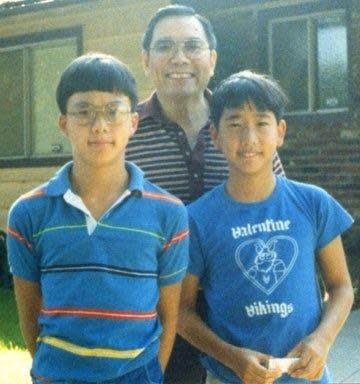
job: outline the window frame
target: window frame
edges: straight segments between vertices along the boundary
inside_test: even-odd
[[[350,106],[337,108],[316,108],[317,98],[317,86],[319,81],[317,78],[318,60],[316,56],[316,23],[315,19],[321,17],[344,17],[346,26],[346,14],[344,9],[339,9],[337,10],[327,11],[284,17],[274,18],[269,21],[268,28],[268,57],[269,73],[273,76],[274,71],[273,54],[273,42],[272,38],[273,34],[273,26],[284,22],[295,21],[306,21],[308,50],[308,65],[307,70],[308,80],[306,90],[307,88],[307,100],[308,108],[307,110],[287,111],[287,115],[301,115],[311,113],[335,113],[348,112]],[[348,43],[347,45],[347,59],[349,56]],[[347,61],[348,70],[349,72],[349,59]],[[348,88],[348,100],[349,98],[349,86]],[[347,77],[347,84],[348,82],[348,75]]]
[[[30,103],[30,99],[29,74],[25,69],[25,63],[23,67],[24,73],[23,92],[24,96],[23,111],[25,124],[23,129],[24,141],[24,150],[23,155],[4,157],[0,157],[0,167],[24,167],[60,165],[71,158],[70,154],[39,155],[35,157],[31,152],[31,134],[34,127],[31,126]],[[50,46],[52,47],[61,46],[61,42],[70,39],[75,39],[75,43],[77,48],[77,56],[81,55],[83,50],[83,38],[81,25],[67,28],[50,30],[28,34],[8,37],[6,38],[0,38],[0,52],[8,52],[13,50],[24,49],[38,46],[43,47]],[[25,51],[25,62],[29,60],[29,56]],[[55,88],[53,91],[55,99]]]
[[[286,111],[284,115],[293,121],[307,122],[315,118],[320,121],[324,122],[335,121],[348,121],[355,104],[355,92],[352,83],[352,64],[353,60],[351,46],[351,41],[353,32],[351,28],[351,12],[347,0],[337,0],[335,4],[332,0],[319,0],[317,2],[306,4],[292,4],[275,7],[271,9],[260,9],[257,11],[258,17],[258,29],[259,35],[257,56],[259,65],[259,71],[270,74],[269,30],[269,25],[272,20],[279,19],[289,19],[291,18],[298,19],[302,17],[308,17],[319,14],[329,16],[338,12],[342,12],[347,30],[347,64],[348,68],[347,77],[348,101],[347,107],[343,108],[323,109],[300,111]]]

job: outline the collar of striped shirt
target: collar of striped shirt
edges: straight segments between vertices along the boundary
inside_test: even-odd
[[[167,123],[171,123],[166,117],[163,113],[160,103],[157,96],[156,91],[154,91],[149,98],[145,100],[138,105],[137,110],[140,120],[151,117],[157,121]],[[208,89],[206,89],[204,94],[205,98],[209,101],[211,97],[211,91]]]
[[[52,196],[58,196],[63,195],[69,190],[71,190],[71,185],[70,180],[69,173],[74,162],[70,161],[60,168],[57,172],[52,179],[50,179],[45,190],[45,194]],[[125,161],[125,167],[129,174],[129,184],[127,189],[132,193],[138,194],[142,194],[144,187],[143,188],[144,178],[144,174],[142,170],[134,164],[128,161]]]

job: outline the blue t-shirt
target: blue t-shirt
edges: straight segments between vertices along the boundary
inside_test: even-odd
[[[128,189],[120,199],[96,221],[88,214],[80,198],[71,192],[69,173],[72,164],[68,163],[51,180],[36,190],[21,197],[10,210],[8,232],[8,247],[11,270],[14,275],[40,284],[42,296],[42,307],[38,321],[40,332],[33,361],[32,372],[34,376],[50,380],[102,381],[119,377],[147,363],[156,356],[161,332],[161,323],[156,310],[161,285],[173,284],[182,279],[186,271],[188,254],[188,226],[186,209],[180,201],[144,179],[141,171],[133,163],[126,163],[129,179]]]
[[[188,207],[190,226],[190,260],[188,272],[199,277],[205,295],[207,323],[216,334],[229,343],[282,358],[302,339],[316,328],[319,322],[321,313],[321,304],[315,266],[315,253],[348,228],[354,222],[347,212],[330,196],[323,190],[317,187],[296,182],[277,176],[275,188],[269,197],[261,201],[250,203],[237,202],[225,192],[225,183],[215,188]],[[220,380],[231,383],[242,383],[239,379],[227,368],[209,356],[202,355],[202,364]],[[277,382],[290,382],[295,383],[306,382],[283,375]],[[327,375],[324,373],[321,383],[327,382]]]

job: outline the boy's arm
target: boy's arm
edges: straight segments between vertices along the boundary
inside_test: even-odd
[[[293,365],[289,370],[289,374],[294,377],[312,380],[320,378],[325,365],[328,352],[338,333],[342,327],[351,309],[354,297],[350,277],[347,266],[345,255],[340,235],[338,236],[328,244],[319,250],[318,261],[322,278],[325,285],[327,296],[324,305],[321,320],[317,328],[291,350],[287,357],[300,357],[299,362]]]
[[[181,285],[181,281],[174,284],[166,285],[161,285],[159,289],[159,299],[157,307],[157,310],[160,317],[163,330],[160,339],[160,345],[158,355],[159,361],[163,372],[164,372],[172,350],[175,338],[178,318],[178,312],[180,297]]]
[[[33,358],[36,346],[36,341],[39,331],[37,322],[41,306],[41,293],[39,284],[19,277],[14,276],[14,284],[16,300],[18,311],[21,331],[27,348]]]
[[[192,274],[187,274],[183,282],[183,286],[181,295],[179,319],[178,333],[197,348],[201,351],[211,356],[229,368],[242,380],[244,384],[250,383],[255,384],[269,384],[282,374],[279,370],[272,370],[266,369],[263,364],[271,357],[248,349],[237,347],[226,342],[217,336],[202,320],[196,312],[196,303],[199,286],[199,278]]]

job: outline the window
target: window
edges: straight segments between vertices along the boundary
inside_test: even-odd
[[[298,113],[318,111],[341,111],[346,110],[348,105],[347,60],[347,37],[345,13],[341,11],[317,13],[271,20],[269,24],[269,49],[270,57],[269,62],[270,72],[284,87],[290,99],[288,110],[294,113]]]
[[[27,35],[21,38],[0,41],[0,71],[2,75],[0,81],[0,148],[0,160],[24,160],[63,157],[70,154],[70,146],[57,127],[58,111],[55,98],[55,91],[61,72],[79,53],[79,38],[73,30],[67,30],[37,34],[33,36]],[[80,30],[76,29],[77,35]]]

